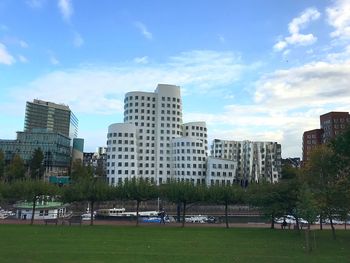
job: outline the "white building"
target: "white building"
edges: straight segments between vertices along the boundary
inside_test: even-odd
[[[228,185],[237,184],[238,182],[236,176],[237,162],[232,160],[224,159],[219,158],[209,157],[207,163],[207,173],[206,184],[209,185]]]
[[[154,92],[130,92],[125,95],[124,106],[124,123],[117,123],[109,126],[107,137],[107,177],[110,184],[115,185],[133,177],[142,177],[157,184],[165,183],[173,179],[190,182],[197,184],[217,184],[224,185],[236,183],[246,184],[251,181],[261,181],[264,177],[267,181],[276,182],[280,176],[281,149],[279,144],[270,142],[252,142],[246,141],[242,142],[215,140],[212,146],[212,159],[207,157],[208,147],[206,122],[198,122],[182,123],[182,107],[180,91],[180,87],[172,85],[159,84]]]
[[[276,142],[263,142],[241,141],[232,141],[215,139],[212,144],[211,149],[211,156],[224,159],[236,161],[237,163],[237,169],[236,176],[238,181],[244,186],[250,182],[258,182],[264,180],[274,183],[278,181],[281,175],[281,145]]]
[[[138,176],[143,177],[159,184],[163,183],[174,177],[175,173],[172,158],[172,140],[183,136],[182,113],[182,106],[180,92],[180,87],[172,85],[159,84],[154,92],[130,92],[125,95],[124,106],[124,123],[115,124],[109,125],[107,147],[107,177],[110,184],[116,183],[133,176]],[[110,137],[114,134],[124,133],[133,134],[133,147],[125,145],[125,138],[120,139],[123,145],[118,145],[118,138]],[[136,159],[130,159],[131,155]],[[128,159],[124,159],[126,155]],[[115,166],[117,164],[122,166]]]

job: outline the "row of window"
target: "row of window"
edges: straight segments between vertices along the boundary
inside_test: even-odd
[[[197,156],[186,156],[186,159],[185,156],[177,156],[172,159],[175,161],[186,161],[184,160],[189,161],[206,161],[206,158],[205,157]]]
[[[223,169],[221,168],[228,169],[234,169],[234,164],[229,164],[231,165],[227,164],[212,164],[212,168],[215,169]]]
[[[201,168],[206,169],[206,164],[198,163],[200,164],[192,163],[194,164],[186,163],[186,166],[185,163],[176,163],[178,164],[174,164],[174,168],[191,168],[198,169],[196,168],[203,169]]]
[[[207,128],[206,127],[198,126],[191,126],[192,131],[193,130],[207,131]],[[187,125],[185,129],[188,130],[190,127],[188,126]]]
[[[176,171],[175,174],[179,176],[181,175],[184,176],[184,175],[191,176],[191,175],[194,176],[206,176],[206,172],[204,171],[192,171],[192,174],[190,171],[186,171],[186,174],[185,171]]]
[[[109,133],[107,134],[107,138],[118,137],[129,137],[133,138],[134,137],[134,133],[124,133],[118,132],[120,133]]]
[[[233,173],[231,172],[219,172],[221,171],[216,172],[216,173],[212,171],[211,174],[212,177],[216,176],[218,177],[222,176],[224,177],[229,176],[227,177],[232,177]]]

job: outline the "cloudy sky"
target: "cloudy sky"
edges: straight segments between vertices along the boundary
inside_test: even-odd
[[[125,92],[134,90],[153,91],[159,82],[182,86],[184,121],[207,121],[209,139],[256,140],[277,141],[282,144],[283,157],[301,156],[301,139],[303,131],[319,127],[319,115],[331,111],[350,111],[350,0],[329,1],[321,0],[296,1],[292,0],[246,0],[242,1],[220,0],[213,1],[191,0],[164,1],[160,0],[137,1],[37,0],[0,0],[0,139],[14,139],[16,131],[23,130],[25,102],[36,98],[69,105],[79,120],[79,136],[85,138],[85,150],[90,151],[105,144],[108,124],[123,121],[123,101]]]

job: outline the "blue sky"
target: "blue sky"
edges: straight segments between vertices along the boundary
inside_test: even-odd
[[[159,82],[182,86],[184,121],[207,121],[209,139],[256,140],[279,141],[284,157],[301,156],[301,139],[303,131],[319,127],[319,115],[332,110],[350,111],[350,0],[326,1],[265,0],[227,1],[187,1],[118,1],[112,0],[96,1],[74,0],[0,0],[0,139],[15,139],[15,131],[23,130],[25,102],[37,98],[69,105],[79,120],[79,136],[85,138],[85,150],[90,151],[105,144],[108,125],[123,120],[123,101],[125,93],[132,90],[153,91]]]

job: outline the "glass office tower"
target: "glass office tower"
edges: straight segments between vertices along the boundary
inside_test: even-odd
[[[41,129],[47,129],[48,131],[57,132],[62,134],[71,138],[71,142],[77,137],[78,129],[78,120],[68,106],[40,100],[33,99],[35,101],[26,103],[26,109],[25,118],[24,131],[31,131],[38,128]]]

